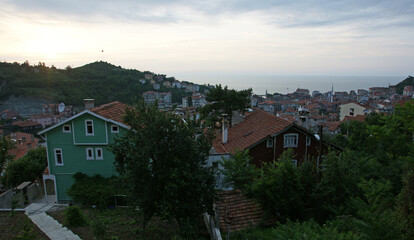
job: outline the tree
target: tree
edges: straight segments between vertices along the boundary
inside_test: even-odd
[[[224,176],[224,183],[228,185],[232,185],[236,189],[245,190],[243,189],[248,188],[254,179],[258,175],[258,171],[254,165],[250,165],[250,161],[251,159],[249,155],[249,150],[243,151],[238,151],[228,159],[223,158],[220,164],[225,168],[221,171]]]
[[[179,225],[181,234],[188,237],[196,232],[197,221],[203,212],[212,212],[215,182],[213,169],[205,167],[206,162],[211,146],[211,139],[207,134],[203,134],[203,130],[196,121],[188,119],[184,120],[176,115],[159,111],[156,105],[146,105],[142,102],[138,102],[133,109],[127,110],[124,120],[131,128],[124,136],[117,138],[111,148],[116,157],[115,161],[118,172],[124,177],[130,187],[129,194],[134,201],[143,211],[144,227],[154,214],[160,215],[166,219],[175,219]]]
[[[4,178],[8,186],[16,186],[25,181],[33,181],[37,179],[41,178],[43,172],[47,165],[47,159],[46,150],[43,146],[38,148],[29,150],[26,155],[14,161],[10,162],[7,166]]]
[[[219,121],[222,113],[228,114],[229,121],[230,127],[232,124],[232,119],[233,111],[238,111],[245,112],[250,106],[250,97],[252,93],[252,89],[237,91],[233,89],[229,90],[226,85],[223,89],[221,85],[216,85],[216,87],[210,90],[206,97],[206,99],[209,103],[201,109],[201,113],[203,117],[207,119],[213,124]]]
[[[12,160],[13,157],[12,156],[8,154],[8,150],[12,149],[13,147],[13,145],[11,141],[8,137],[4,136],[0,138],[0,177],[4,167],[7,163],[8,161]]]
[[[278,216],[278,220],[282,222],[288,219],[294,220],[302,218],[304,213],[303,191],[304,191],[303,187],[301,184],[297,169],[292,163],[291,161],[294,157],[293,150],[286,150],[281,156],[276,163],[268,163],[264,164],[260,171],[259,177],[254,182],[250,193],[260,204],[267,212],[275,216]]]

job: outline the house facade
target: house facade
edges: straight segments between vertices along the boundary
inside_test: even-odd
[[[343,121],[346,116],[350,116],[365,115],[367,114],[367,108],[357,103],[351,102],[352,103],[348,103],[340,105],[340,111],[339,115],[340,117],[340,121]]]
[[[42,176],[46,187],[46,181],[51,180],[54,182],[55,192],[58,202],[68,202],[72,200],[67,194],[67,190],[71,187],[74,182],[73,175],[78,172],[81,172],[91,176],[98,174],[104,177],[110,177],[117,174],[115,169],[114,160],[114,154],[107,148],[110,144],[114,143],[114,139],[117,135],[125,133],[129,127],[122,122],[122,117],[125,111],[128,106],[119,102],[113,102],[94,108],[88,109],[62,122],[44,130],[38,133],[46,140],[46,144],[48,163],[48,172]]]
[[[278,160],[285,150],[292,149],[294,153],[294,157],[291,162],[295,165],[299,165],[306,159],[313,160],[318,168],[320,157],[326,154],[329,148],[328,144],[322,141],[316,136],[305,129],[297,125],[292,122],[268,113],[262,110],[256,110],[245,117],[244,121],[235,126],[228,128],[223,124],[224,127],[213,143],[213,148],[210,155],[209,162],[214,166],[214,161],[220,161],[222,157],[226,158],[238,151],[249,150],[249,154],[252,159],[250,163],[260,167],[265,163],[270,163]]]

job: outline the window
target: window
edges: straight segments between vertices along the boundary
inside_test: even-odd
[[[310,146],[311,144],[311,137],[310,136],[306,136],[306,146]]]
[[[95,150],[96,156],[96,160],[103,160],[103,152],[102,148],[96,148]]]
[[[269,138],[271,139],[267,139],[267,145],[266,143],[267,147],[268,148],[272,148],[273,146],[273,138]]]
[[[62,149],[59,148],[55,148],[54,150],[55,158],[55,162],[56,166],[63,166],[63,154]]]
[[[297,160],[293,159],[291,160],[292,166],[293,164],[296,168],[297,166]]]
[[[354,108],[350,108],[350,116],[354,116]]]
[[[85,124],[86,136],[93,136],[94,134],[93,121],[91,120],[85,120]]]
[[[94,160],[93,152],[93,148],[86,148],[86,159],[89,160]]]
[[[71,131],[71,126],[69,125],[63,125],[63,133],[70,133]]]
[[[111,133],[119,133],[119,127],[116,125],[111,125]]]
[[[284,137],[284,145],[285,149],[287,147],[297,147],[298,145],[298,134],[285,134]]]

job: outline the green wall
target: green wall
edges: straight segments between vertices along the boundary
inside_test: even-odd
[[[49,167],[51,175],[55,175],[58,201],[66,200],[70,200],[66,193],[74,181],[72,177],[76,172],[81,172],[91,176],[98,174],[104,177],[109,177],[117,174],[114,163],[114,155],[108,149],[107,139],[109,144],[114,143],[114,136],[124,133],[128,130],[119,126],[120,133],[111,133],[111,127],[112,123],[103,120],[87,113],[64,124],[65,125],[69,124],[71,127],[71,133],[63,133],[63,125],[57,127],[51,130],[46,133]],[[93,148],[94,158],[96,158],[96,148],[101,148],[103,152],[103,160],[86,160],[86,148]],[[94,131],[94,136],[86,136],[85,127],[85,119],[93,119]],[[62,148],[63,160],[63,166],[57,166],[55,162],[54,148]]]

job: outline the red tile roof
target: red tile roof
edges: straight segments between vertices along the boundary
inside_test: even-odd
[[[354,116],[345,116],[345,117],[342,122],[353,121],[357,121],[361,122],[365,121],[366,117],[365,115],[358,115]]]
[[[98,107],[91,109],[91,111],[103,117],[119,122],[125,124],[123,121],[123,117],[125,113],[127,108],[133,108],[129,106],[118,101],[117,101],[102,105]]]
[[[8,154],[13,155],[14,159],[18,159],[24,156],[29,150],[34,148],[38,145],[39,139],[34,137],[32,134],[29,134],[21,132],[15,132],[10,135],[10,137],[14,143],[14,147],[12,149],[8,150]]]
[[[25,120],[27,121],[21,121],[13,122],[12,125],[23,127],[27,127],[40,125],[39,123],[29,120]]]
[[[221,131],[213,143],[215,150],[219,153],[233,153],[239,150],[244,150],[257,143],[269,136],[275,134],[292,125],[293,125],[293,122],[270,114],[262,110],[256,110],[246,117],[245,120],[237,125],[228,129],[228,139],[227,143],[223,144],[222,141],[222,136]]]
[[[230,231],[237,231],[242,230],[249,227],[258,225],[259,223],[263,223],[266,225],[271,225],[276,223],[276,219],[272,218],[266,218],[265,214],[260,205],[249,199],[242,194],[240,190],[234,190],[230,191],[223,191],[217,193],[219,200],[215,202],[216,209],[218,212],[220,228],[223,232],[227,232],[228,226],[230,224]]]

